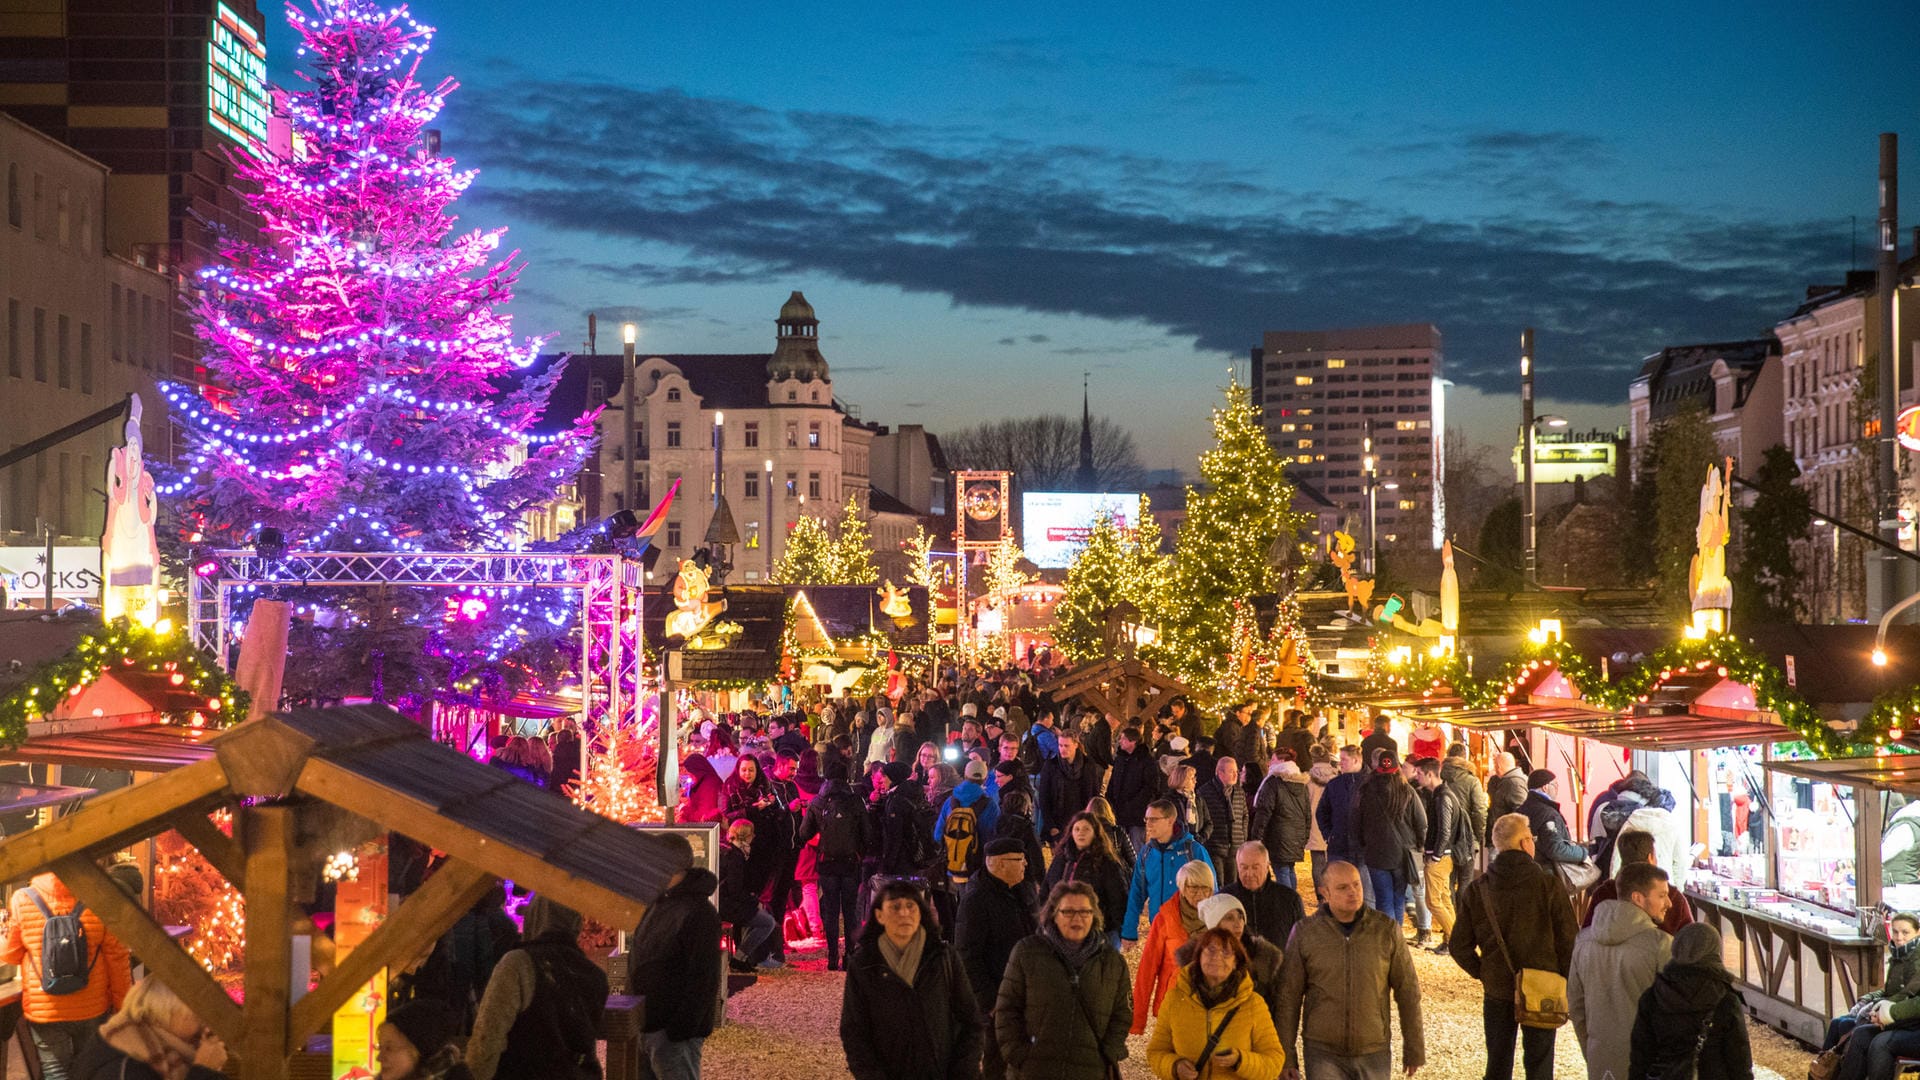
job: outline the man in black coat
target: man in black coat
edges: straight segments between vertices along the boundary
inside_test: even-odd
[[[1230,756],[1221,756],[1216,763],[1213,777],[1199,785],[1195,797],[1204,803],[1212,826],[1205,839],[1206,848],[1216,867],[1232,866],[1235,852],[1249,837],[1250,814],[1246,792],[1240,782],[1238,761]]]
[[[1398,923],[1404,918],[1406,901],[1417,870],[1416,855],[1423,850],[1428,825],[1423,805],[1401,773],[1396,759],[1382,754],[1371,778],[1361,788],[1354,827],[1361,842],[1369,875],[1373,878],[1375,908]]]
[[[1256,740],[1256,734],[1251,724],[1252,703],[1243,701],[1232,706],[1214,733],[1215,760],[1231,758],[1239,763],[1241,774],[1258,774],[1261,764],[1253,760],[1253,744]]]
[[[1304,904],[1297,891],[1275,880],[1269,853],[1264,844],[1254,839],[1242,845],[1235,856],[1233,878],[1222,890],[1240,901],[1249,919],[1248,930],[1284,950],[1295,925],[1305,917]]]
[[[1083,811],[1090,800],[1099,794],[1099,773],[1084,754],[1079,732],[1069,725],[1056,731],[1059,754],[1044,761],[1040,770],[1037,785],[1037,808],[1042,839],[1049,848],[1058,843],[1073,815]]]
[[[1082,753],[1095,774],[1094,790],[1096,794],[1101,790],[1114,761],[1113,733],[1115,725],[1108,717],[1098,712],[1089,711],[1080,718],[1079,725],[1082,731]]]
[[[1504,751],[1495,756],[1492,775],[1487,784],[1489,803],[1486,816],[1486,844],[1491,848],[1493,824],[1501,817],[1520,810],[1528,796],[1527,773],[1519,769],[1515,755]]]
[[[1363,756],[1363,769],[1372,770],[1377,766],[1379,754],[1384,751],[1398,760],[1399,756],[1397,742],[1390,733],[1386,713],[1374,710],[1371,732],[1363,738],[1361,745]]]
[[[1115,815],[1116,823],[1127,831],[1136,851],[1145,846],[1144,817],[1147,805],[1164,792],[1165,778],[1137,727],[1128,726],[1119,733],[1118,746],[1106,791],[1106,797]]]
[[[711,898],[718,885],[716,874],[702,867],[692,866],[670,877],[667,888],[648,910],[630,940],[628,966],[629,992],[646,1000],[642,1042],[655,1076],[698,1076],[702,1044],[713,1030],[721,982],[721,922]],[[668,835],[661,838],[680,847],[690,862],[693,850],[684,837]]]
[[[1487,1076],[1509,1077],[1512,1073],[1516,1030],[1521,1036],[1526,1080],[1552,1080],[1554,1060],[1555,1029],[1520,1028],[1514,1006],[1515,968],[1529,968],[1568,974],[1578,929],[1569,898],[1555,876],[1534,860],[1535,841],[1523,815],[1511,814],[1495,820],[1492,831],[1495,855],[1488,871],[1469,885],[1459,898],[1459,916],[1448,952],[1463,971],[1483,984],[1483,1022],[1487,1043]]]
[[[992,1009],[1011,953],[1020,940],[1035,932],[1033,888],[1026,881],[1026,849],[1021,839],[1001,838],[987,843],[985,873],[974,876],[961,899],[958,912],[956,946],[962,958],[977,1002],[983,1011],[983,1030],[992,1031]],[[994,1039],[988,1039],[985,1048],[982,1074],[985,1080],[997,1080],[1005,1074],[1005,1065]]]
[[[1556,799],[1557,778],[1551,770],[1535,769],[1527,778],[1528,794],[1519,811],[1527,818],[1535,840],[1535,858],[1550,871],[1554,863],[1581,864],[1588,856],[1585,848],[1573,839],[1570,829]]]
[[[883,769],[891,785],[883,803],[880,821],[881,854],[878,872],[893,876],[910,877],[925,874],[933,854],[933,826],[938,811],[928,802],[924,785],[911,779],[910,767],[903,762],[889,762]]]
[[[818,836],[817,858],[819,906],[825,929],[828,970],[843,970],[840,947],[843,936],[850,955],[863,917],[858,907],[861,874],[867,855],[878,843],[862,799],[849,787],[847,762],[835,758],[822,767],[825,785],[806,809],[796,841],[796,850]]]

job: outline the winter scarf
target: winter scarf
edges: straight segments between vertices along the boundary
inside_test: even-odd
[[[194,1060],[197,1048],[159,1025],[133,1020],[123,1015],[117,1015],[98,1030],[99,1039],[107,1040],[123,1031],[130,1032],[144,1048],[144,1055],[127,1054],[129,1058],[140,1061],[168,1080],[185,1080]]]
[[[895,974],[899,976],[909,987],[913,986],[927,938],[926,928],[921,927],[905,947],[896,946],[888,935],[882,933],[877,939],[882,957]]]
[[[1077,976],[1106,944],[1102,935],[1090,933],[1077,945],[1067,941],[1060,935],[1057,926],[1050,924],[1041,931],[1043,936],[1073,975]]]
[[[1197,905],[1192,904],[1183,894],[1179,899],[1179,911],[1182,924],[1189,936],[1196,936],[1205,930],[1206,926],[1198,911]]]
[[[1205,1010],[1210,1010],[1233,999],[1237,994],[1241,984],[1248,976],[1244,965],[1239,966],[1217,987],[1209,987],[1202,973],[1198,956],[1187,971],[1196,998]]]

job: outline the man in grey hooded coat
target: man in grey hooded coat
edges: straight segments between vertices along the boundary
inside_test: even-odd
[[[1569,1007],[1576,1035],[1584,1053],[1589,1080],[1627,1080],[1631,1051],[1631,1037],[1640,999],[1670,958],[1673,939],[1659,927],[1670,904],[1667,873],[1649,863],[1627,865],[1617,878],[1621,899],[1603,901],[1597,906],[1592,924],[1576,937],[1568,983]]]

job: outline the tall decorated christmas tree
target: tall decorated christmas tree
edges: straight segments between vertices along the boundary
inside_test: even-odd
[[[203,271],[196,321],[211,386],[164,388],[189,443],[182,470],[163,486],[185,534],[198,534],[208,546],[249,547],[264,527],[278,529],[294,549],[365,551],[472,551],[525,547],[524,516],[570,482],[592,447],[591,416],[555,437],[530,433],[561,370],[523,378],[542,342],[516,338],[501,306],[510,300],[519,265],[497,257],[504,229],[456,232],[452,206],[476,176],[433,152],[422,137],[456,85],[449,79],[428,90],[415,78],[435,32],[398,7],[358,0],[316,0],[312,15],[287,10],[308,65],[307,86],[286,101],[296,149],[284,157],[259,144],[235,151],[236,170],[262,223],[260,241],[227,240],[223,265]],[[445,598],[398,592],[328,597],[313,622],[295,628],[295,651],[312,644],[320,666],[289,665],[289,691],[298,694],[303,675],[364,688],[468,680],[527,640],[540,613],[515,600],[468,604],[459,619],[443,620]]]
[[[1068,567],[1063,595],[1055,610],[1055,641],[1073,661],[1083,663],[1101,659],[1106,651],[1108,612],[1126,603],[1138,612],[1131,621],[1159,629],[1172,561],[1160,553],[1161,533],[1143,496],[1138,527],[1126,530],[1112,515],[1101,514]],[[1143,650],[1151,656],[1154,647]]]
[[[1247,388],[1236,381],[1227,388],[1225,403],[1211,416],[1217,445],[1200,456],[1201,485],[1188,488],[1187,515],[1177,535],[1173,579],[1161,641],[1161,659],[1176,675],[1197,680],[1206,678],[1212,663],[1227,656],[1232,646],[1232,624],[1236,602],[1278,592],[1282,575],[1272,553],[1277,540],[1293,544],[1306,519],[1290,508],[1294,489],[1267,437]]]

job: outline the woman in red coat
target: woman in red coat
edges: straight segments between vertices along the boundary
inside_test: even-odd
[[[1181,972],[1175,954],[1182,944],[1205,928],[1198,911],[1198,904],[1216,892],[1216,878],[1207,863],[1195,860],[1183,865],[1176,874],[1177,895],[1169,899],[1153,917],[1141,954],[1133,988],[1134,1012],[1130,1034],[1145,1034],[1150,1015],[1155,1014]]]

